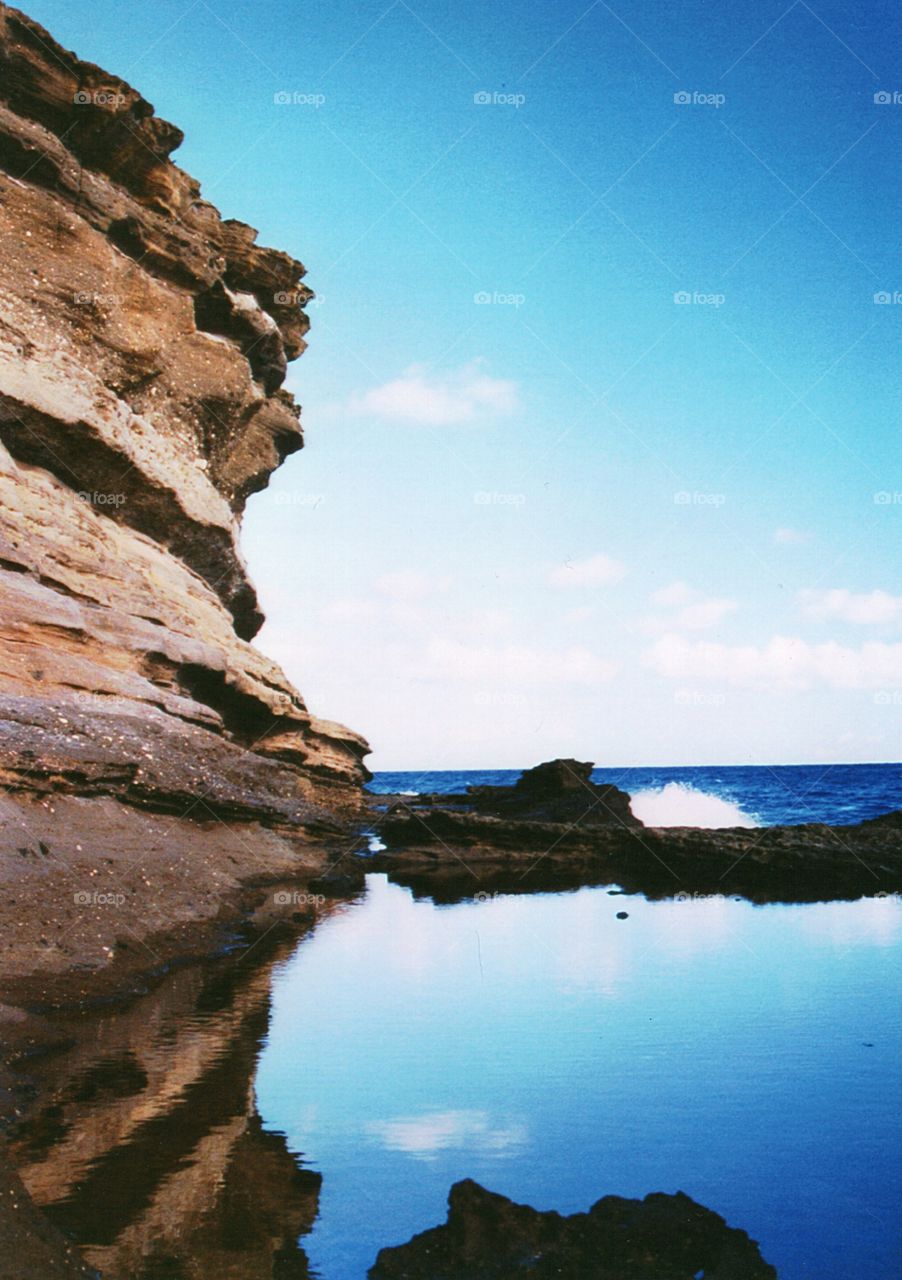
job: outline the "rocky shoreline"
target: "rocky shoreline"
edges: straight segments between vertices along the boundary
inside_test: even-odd
[[[446,902],[493,892],[528,892],[610,883],[654,898],[687,895],[736,895],[758,902],[798,902],[853,898],[902,892],[902,811],[846,827],[817,824],[763,828],[647,828],[630,813],[628,795],[590,782],[592,763],[557,759],[527,771],[512,788],[477,788],[465,795],[427,795],[414,798],[382,797],[376,804],[375,822],[385,847],[369,864],[417,893]]]

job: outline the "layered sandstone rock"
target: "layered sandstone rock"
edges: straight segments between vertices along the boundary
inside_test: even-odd
[[[302,352],[305,329],[303,267],[286,254],[258,247],[253,229],[221,218],[189,177],[168,160],[182,135],[126,83],[67,52],[22,14],[0,5],[0,780],[5,787],[113,794],[132,802],[179,812],[203,788],[214,811],[298,822],[307,804],[352,800],[363,777],[364,740],[340,727],[313,719],[279,668],[249,646],[262,620],[238,547],[238,522],[247,496],[265,485],[272,470],[303,443],[296,404],[281,388],[287,361]]]

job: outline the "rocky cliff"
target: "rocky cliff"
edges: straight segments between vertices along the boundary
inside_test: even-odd
[[[282,387],[288,361],[302,353],[307,325],[304,267],[287,254],[258,246],[253,228],[222,217],[170,157],[183,138],[133,87],[65,50],[27,16],[0,3],[0,772],[1,881],[21,894],[18,912],[37,908],[21,880],[53,886],[53,903],[44,902],[43,939],[7,952],[6,960],[25,973],[66,947],[60,935],[92,918],[97,964],[114,944],[108,915],[64,910],[81,890],[134,893],[129,877],[140,858],[143,885],[163,863],[198,883],[211,880],[224,841],[236,873],[286,869],[291,859],[283,841],[353,811],[366,776],[364,739],[340,726],[313,718],[281,669],[250,645],[263,619],[237,543],[244,502],[302,442],[298,407]],[[164,902],[146,895],[135,911],[161,925],[204,909],[171,891]]]

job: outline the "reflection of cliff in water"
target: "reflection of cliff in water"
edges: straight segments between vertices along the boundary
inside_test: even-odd
[[[76,1047],[41,1064],[35,1075],[43,1104],[18,1132],[12,1151],[27,1189],[57,1225],[81,1244],[86,1258],[110,1280],[296,1280],[309,1274],[306,1256],[296,1239],[310,1230],[317,1214],[321,1175],[298,1165],[281,1135],[265,1131],[256,1112],[252,1083],[260,1042],[267,1028],[271,969],[293,947],[293,943],[266,957],[183,970],[131,1007],[71,1028]]]

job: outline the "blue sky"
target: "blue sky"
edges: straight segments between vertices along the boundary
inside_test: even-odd
[[[34,0],[27,9],[67,46],[129,79],[188,135],[177,158],[224,213],[258,226],[261,240],[300,256],[316,293],[309,347],[288,381],[303,405],[307,445],[250,504],[243,542],[269,618],[259,643],[281,661],[316,713],[343,720],[371,737],[375,768],[518,767],[558,753],[614,765],[898,760],[902,699],[902,462],[899,449],[902,294],[899,145],[902,134],[902,78],[895,55],[902,27],[895,4],[796,0],[579,3],[390,1],[170,0],[124,6],[111,0]]]

